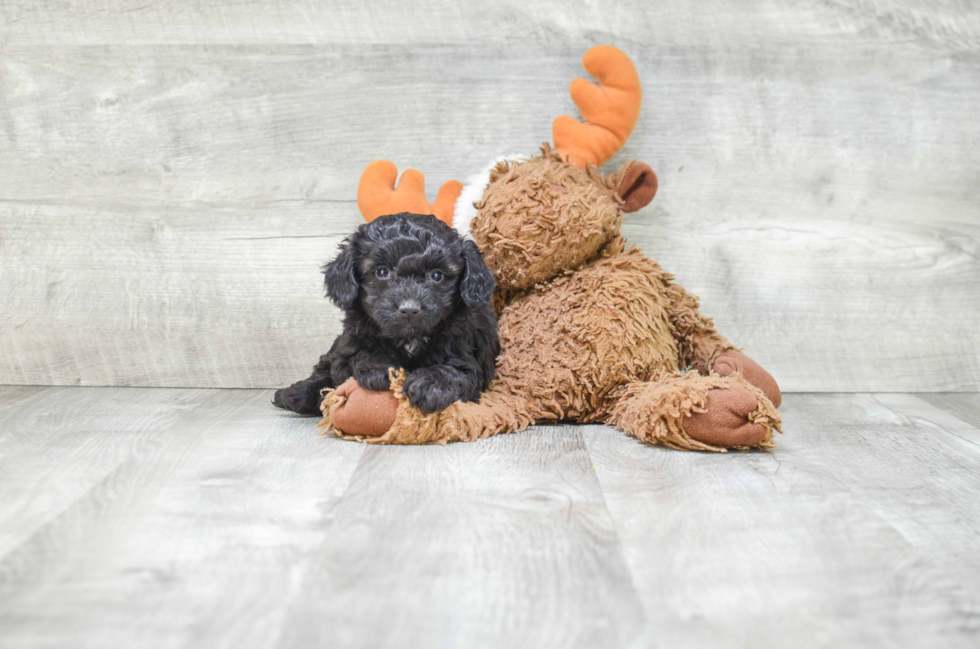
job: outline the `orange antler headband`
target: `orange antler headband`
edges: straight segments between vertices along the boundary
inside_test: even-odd
[[[570,116],[559,116],[553,121],[552,134],[555,149],[572,163],[583,167],[587,162],[599,167],[612,157],[626,142],[638,120],[642,96],[639,77],[629,57],[623,51],[611,46],[601,45],[589,49],[582,58],[583,68],[599,81],[598,86],[580,78],[574,79],[570,86],[570,94],[585,121],[584,125]]]
[[[397,168],[392,162],[385,160],[376,160],[367,166],[360,179],[357,196],[358,206],[365,220],[369,222],[380,216],[402,212],[409,212],[417,214],[432,214],[448,225],[452,226],[454,206],[463,188],[463,184],[455,180],[449,180],[441,186],[435,201],[430,204],[426,198],[423,175],[415,169],[409,169],[404,172],[396,189]]]

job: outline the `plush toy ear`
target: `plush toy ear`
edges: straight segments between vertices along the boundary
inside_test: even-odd
[[[658,179],[650,166],[641,162],[632,161],[625,164],[619,173],[617,192],[623,202],[623,211],[628,212],[635,212],[642,208],[652,201],[658,189]]]
[[[353,305],[358,293],[359,285],[356,274],[356,263],[359,256],[352,242],[349,238],[341,244],[340,254],[332,261],[323,267],[323,271],[327,296],[339,307],[345,309],[349,308]]]
[[[475,243],[471,240],[465,240],[464,245],[464,270],[460,285],[460,295],[467,306],[472,307],[484,304],[489,304],[495,284],[495,278],[484,261]]]

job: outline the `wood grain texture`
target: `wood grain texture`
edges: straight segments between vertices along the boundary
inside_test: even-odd
[[[732,456],[679,454],[651,449],[597,425],[583,432],[650,621],[645,641],[671,646],[785,646],[789,637],[793,646],[975,646],[980,634],[976,615],[980,569],[974,550],[980,531],[980,507],[975,496],[980,486],[980,431],[911,395],[827,395],[787,395],[782,408],[787,432],[773,452]]]
[[[314,421],[274,411],[266,391],[43,387],[0,387],[0,646],[5,647],[362,647],[831,647],[975,647],[980,637],[980,561],[975,550],[980,533],[980,427],[980,403],[957,398],[948,408],[909,394],[787,394],[783,408],[787,433],[772,452],[697,454],[650,447],[605,426],[552,426],[449,447],[369,447],[315,434]]]
[[[595,647],[626,646],[642,627],[641,607],[579,430],[572,426],[554,426],[472,444],[456,444],[445,447],[373,447],[367,450],[347,493],[337,511],[328,537],[308,570],[283,628],[283,646],[412,647]]]
[[[919,398],[975,427],[980,428],[980,393],[943,393],[939,394],[920,394]]]
[[[762,0],[749,4],[727,0],[705,0],[694,5],[678,0],[650,3],[639,0],[615,0],[599,3],[582,0],[539,0],[533,4],[514,0],[487,3],[468,0],[424,0],[410,5],[386,0],[362,0],[356,3],[270,0],[263,2],[172,0],[117,0],[108,5],[88,1],[52,4],[31,0],[7,0],[0,8],[0,41],[13,45],[192,43],[403,43],[407,44],[488,43],[527,44],[619,39],[630,43],[672,46],[755,47],[764,42],[786,46],[840,39],[902,44],[912,39],[955,51],[975,51],[980,42],[980,19],[966,1],[824,0],[816,2]]]
[[[652,205],[625,220],[624,232],[696,294],[724,332],[773,372],[786,391],[980,390],[980,341],[975,324],[980,308],[980,135],[974,106],[980,93],[980,10],[958,2],[698,3],[427,3],[409,8],[379,1],[341,7],[327,3],[43,3],[14,0],[0,14],[0,383],[233,387],[276,387],[303,376],[339,329],[336,313],[320,296],[318,268],[359,221],[354,204],[356,181],[367,162],[381,156],[425,171],[432,190],[449,177],[465,178],[501,152],[529,151],[549,137],[552,117],[574,109],[565,91],[587,46],[599,42],[618,44],[635,59],[645,88],[644,108],[634,136],[608,168],[634,157],[648,161],[660,175],[661,191]]]
[[[19,545],[104,480],[129,458],[145,449],[184,411],[202,404],[205,395],[200,391],[172,391],[168,395],[122,389],[91,389],[73,392],[25,387],[2,389],[0,400],[4,405],[0,414],[1,439],[0,466],[0,557]]]
[[[265,392],[62,389],[46,391],[3,422],[5,442],[0,473],[0,531],[0,646],[18,647],[199,646],[272,646],[277,640],[284,614],[311,551],[322,543],[334,505],[345,490],[364,447],[318,438],[310,420],[276,413]]]

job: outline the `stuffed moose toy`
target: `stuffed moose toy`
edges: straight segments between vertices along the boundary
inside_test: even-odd
[[[358,190],[358,204],[366,220],[397,212],[432,214],[472,237],[497,281],[493,301],[498,314],[500,345],[496,378],[478,402],[456,402],[444,410],[427,415],[414,408],[401,393],[405,372],[393,367],[391,392],[369,392],[352,380],[324,394],[322,430],[342,437],[375,443],[409,444],[466,441],[522,430],[531,424],[566,421],[606,423],[642,440],[680,449],[720,451],[728,448],[773,447],[773,430],[780,430],[780,390],[771,375],[715,330],[712,320],[699,313],[699,300],[673,281],[674,277],[619,236],[623,213],[639,210],[652,200],[658,188],[656,175],[646,164],[630,161],[617,172],[603,174],[597,169],[624,145],[638,119],[641,101],[640,80],[630,59],[616,47],[596,46],[583,55],[583,67],[598,80],[599,86],[576,78],[569,90],[586,123],[562,115],[553,121],[553,147],[545,143],[537,155],[500,160],[466,186],[452,180],[443,185],[434,204],[427,202],[421,173],[408,169],[396,189],[397,169],[390,161],[374,161],[364,172]]]

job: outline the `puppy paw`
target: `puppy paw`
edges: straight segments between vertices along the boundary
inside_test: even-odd
[[[291,386],[277,390],[274,395],[272,404],[277,407],[300,414],[311,415],[321,414],[319,408],[321,399],[318,387],[309,385],[304,382],[300,382]]]
[[[403,394],[408,398],[411,405],[426,414],[436,412],[444,409],[456,401],[460,400],[463,396],[458,388],[445,384],[445,379],[437,372],[428,371],[429,367],[413,371],[407,378],[402,389]]]
[[[360,386],[370,391],[386,391],[390,389],[390,382],[387,367],[383,368],[378,367],[360,371],[354,371],[354,377]]]

